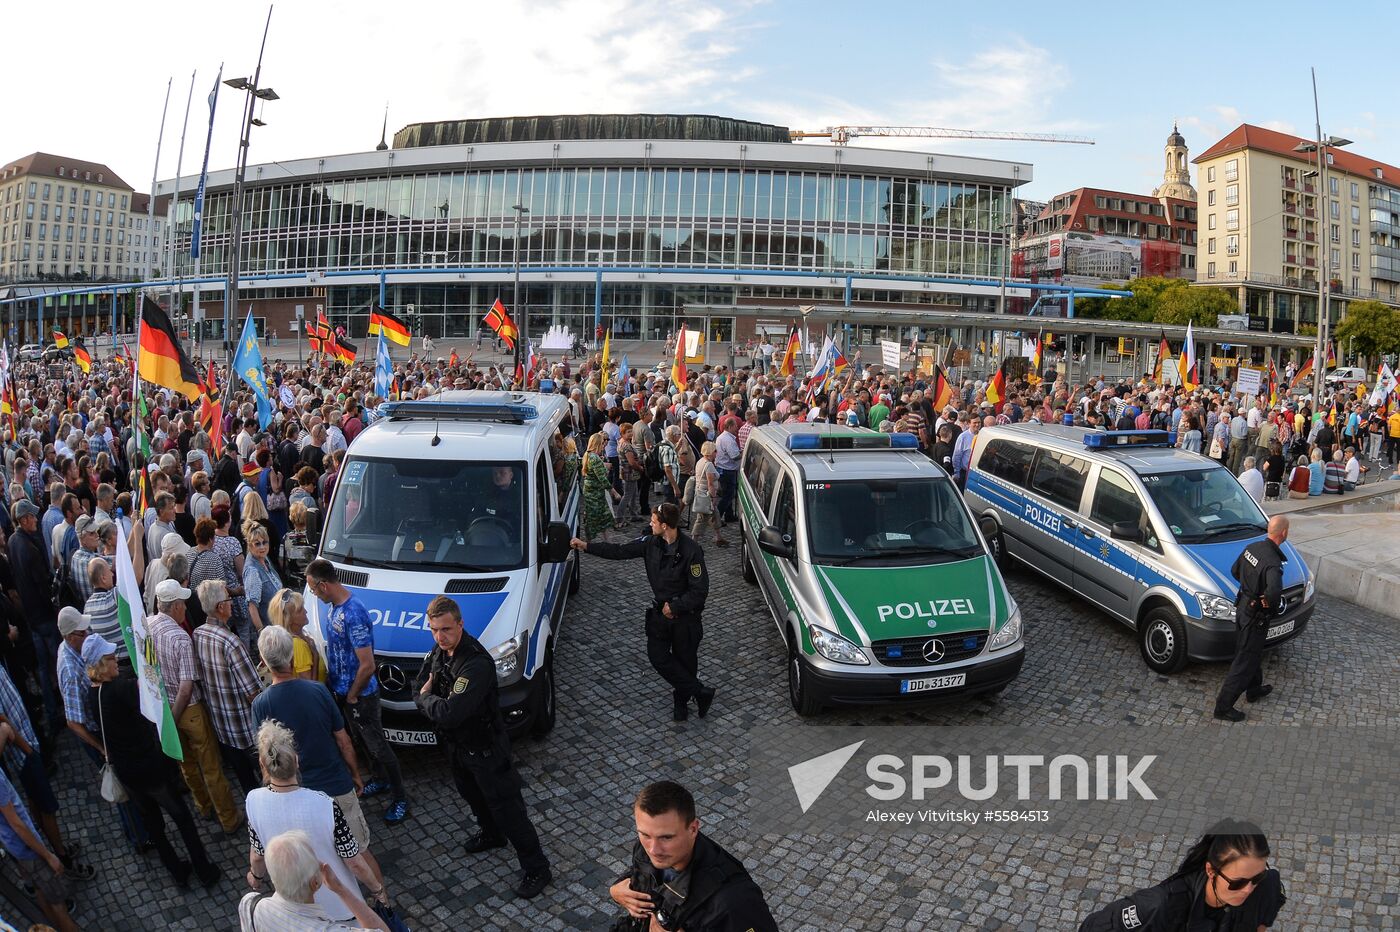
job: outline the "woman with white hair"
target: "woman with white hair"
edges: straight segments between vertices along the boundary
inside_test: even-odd
[[[294,929],[314,929],[320,932],[364,932],[370,930],[389,932],[387,925],[350,889],[329,864],[322,862],[310,838],[304,831],[290,830],[272,838],[266,847],[265,864],[268,876],[275,891],[271,896],[256,891],[245,895],[239,905],[240,932],[281,932]],[[355,923],[334,920],[321,908],[320,896],[323,892],[336,900],[344,911],[350,912]]]
[[[248,884],[255,891],[261,890],[268,879],[271,859],[262,839],[273,839],[292,830],[301,833],[311,848],[317,864],[325,864],[342,891],[327,886],[306,892],[305,904],[313,903],[325,918],[341,922],[360,917],[354,905],[363,906],[356,878],[363,882],[373,900],[387,907],[388,901],[384,884],[363,855],[341,808],[329,795],[300,786],[299,757],[292,731],[271,718],[259,727],[257,737],[258,756],[266,786],[248,793],[246,800],[250,844]],[[273,886],[285,896],[286,890],[274,880]]]

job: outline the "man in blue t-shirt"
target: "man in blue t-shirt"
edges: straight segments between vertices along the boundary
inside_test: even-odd
[[[337,570],[328,560],[316,559],[308,567],[306,573],[307,588],[316,598],[330,606],[324,631],[327,657],[327,684],[346,720],[355,726],[375,768],[375,780],[364,786],[361,796],[367,798],[390,790],[392,797],[384,818],[388,824],[398,824],[408,815],[408,804],[398,761],[384,734],[374,652],[372,624],[366,609],[339,580]]]
[[[0,844],[15,861],[22,877],[34,886],[37,902],[48,920],[59,932],[76,931],[77,927],[70,916],[67,904],[71,897],[71,890],[67,881],[63,862],[43,844],[25,807],[4,771],[0,769]]]

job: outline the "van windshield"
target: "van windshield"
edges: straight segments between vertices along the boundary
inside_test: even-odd
[[[1227,469],[1220,467],[1154,474],[1141,474],[1141,481],[1178,542],[1183,544],[1237,540],[1267,532],[1267,520],[1255,502]]]
[[[323,556],[350,564],[433,571],[503,570],[524,564],[525,474],[523,463],[350,457],[341,469],[323,538]]]
[[[981,554],[982,548],[951,481],[923,478],[889,480],[875,479],[806,483],[807,514],[812,562],[830,565],[910,565],[963,559]]]

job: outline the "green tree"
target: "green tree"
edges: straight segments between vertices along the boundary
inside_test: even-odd
[[[1353,349],[1362,356],[1373,359],[1381,355],[1400,351],[1400,314],[1379,301],[1367,300],[1350,303],[1344,317],[1334,333],[1340,348]]]
[[[1158,299],[1153,320],[1157,323],[1184,326],[1189,322],[1198,326],[1216,327],[1219,315],[1237,313],[1237,302],[1233,295],[1223,289],[1193,287],[1182,280],[1174,280],[1172,286],[1164,290]]]

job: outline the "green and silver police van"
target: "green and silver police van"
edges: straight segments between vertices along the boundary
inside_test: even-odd
[[[824,424],[771,424],[751,430],[744,447],[738,492],[741,514],[741,560],[745,581],[759,585],[786,646],[789,697],[795,710],[806,717],[832,705],[894,703],[1000,691],[1017,676],[1023,664],[1022,616],[956,486],[946,472],[919,451],[915,436]]]

